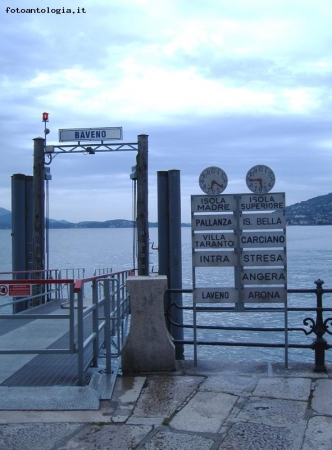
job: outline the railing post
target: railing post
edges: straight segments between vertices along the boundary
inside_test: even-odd
[[[81,290],[77,294],[77,302],[78,306],[77,313],[77,339],[78,361],[78,386],[84,386],[84,331],[83,326],[84,326],[83,322],[84,318],[83,311],[83,289],[79,289]]]
[[[323,321],[323,315],[322,298],[324,291],[322,287],[324,281],[319,279],[315,281],[316,286],[317,286],[316,290],[317,300],[317,313],[315,326],[314,331],[317,337],[313,342],[313,346],[315,353],[315,365],[314,372],[326,372],[325,359],[325,350],[328,349],[327,342],[323,337],[326,331],[326,326]]]
[[[98,281],[93,279],[92,284],[92,303],[94,307],[93,311],[92,312],[92,324],[93,328],[92,332],[95,333],[95,338],[93,341],[93,359],[92,361],[93,367],[98,367],[99,342],[98,315],[98,308],[99,296]]]

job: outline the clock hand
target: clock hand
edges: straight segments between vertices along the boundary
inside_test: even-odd
[[[260,185],[261,188],[262,186],[262,178],[258,178],[254,179],[255,178],[250,178],[249,181],[251,182],[255,181],[259,181]]]
[[[212,188],[215,184],[221,188],[223,188],[223,185],[214,180],[212,180],[211,186],[211,190]]]

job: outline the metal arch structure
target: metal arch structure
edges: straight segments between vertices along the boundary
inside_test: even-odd
[[[137,234],[138,246],[137,265],[138,275],[145,276],[149,276],[149,242],[148,219],[148,135],[143,134],[139,135],[136,143],[116,143],[110,144],[102,142],[95,144],[81,144],[65,145],[45,146],[45,139],[40,137],[34,139],[33,189],[33,270],[45,270],[45,264],[45,164],[50,165],[55,154],[70,153],[80,153],[93,154],[101,152],[137,151],[136,161],[137,187]],[[49,161],[45,161],[47,157]]]

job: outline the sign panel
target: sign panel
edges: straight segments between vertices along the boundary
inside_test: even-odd
[[[193,263],[195,267],[224,267],[235,266],[237,263],[237,254],[233,251],[198,251],[193,253]]]
[[[240,229],[278,229],[286,227],[286,217],[284,213],[279,211],[276,211],[268,213],[246,214],[241,213],[240,220]]]
[[[240,200],[239,207],[240,211],[260,211],[260,212],[272,210],[285,209],[285,193],[269,193],[264,195],[254,194],[240,194]]]
[[[65,129],[59,129],[59,142],[72,141],[81,141],[85,140],[92,141],[102,141],[107,140],[122,139],[122,127],[106,127],[104,128],[87,128]]]
[[[3,284],[1,285],[0,286],[0,296],[5,296],[5,295],[21,297],[24,296],[30,296],[31,294],[31,285],[29,284]]]
[[[194,235],[192,243],[194,249],[231,249],[236,247],[236,237],[234,232],[226,232],[224,233],[198,233]]]
[[[241,248],[252,248],[271,247],[269,248],[278,247],[286,247],[286,239],[285,235],[283,231],[267,232],[261,231],[263,232],[243,232],[240,237],[240,242]]]
[[[191,196],[191,204],[192,212],[210,212],[208,213],[215,212],[231,212],[235,209],[236,203],[234,195],[220,195],[214,196],[206,195],[204,196]]]
[[[243,285],[254,284],[254,285],[261,284],[268,284],[272,285],[279,284],[286,284],[286,271],[283,269],[279,269],[275,268],[267,269],[259,268],[261,269],[242,269],[240,273],[241,275],[241,282]]]
[[[208,287],[204,288],[195,288],[193,294],[193,298],[195,303],[234,303],[238,302],[238,292],[236,288],[230,287]]]
[[[287,303],[286,225],[285,202],[285,193],[275,193],[257,194],[247,194],[221,195],[215,196],[191,196],[192,228],[192,253],[194,284],[195,286],[195,268],[210,267],[217,267],[221,268],[234,267],[234,287],[223,288],[219,286],[194,289],[194,301],[206,303],[236,302],[249,303]]]
[[[233,214],[220,214],[200,215],[200,214],[194,216],[192,220],[192,228],[194,231],[198,230],[234,230],[236,226],[236,222],[235,218]]]
[[[240,298],[241,296],[241,302],[246,303],[286,303],[287,299],[287,289],[280,287],[271,287],[268,286],[264,287],[248,287],[241,289]]]
[[[286,254],[284,250],[243,250],[240,257],[240,261],[242,266],[286,266]]]

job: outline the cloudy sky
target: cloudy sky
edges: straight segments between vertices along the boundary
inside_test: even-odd
[[[149,197],[150,221],[157,220],[156,184],[158,170],[181,170],[182,221],[190,221],[190,194],[200,194],[197,177],[206,166],[217,165],[226,171],[229,181],[226,193],[248,192],[245,182],[246,171],[256,164],[266,164],[274,170],[276,177],[275,191],[285,191],[288,205],[331,192],[332,160],[332,52],[332,0],[15,0],[1,4],[0,19],[0,123],[1,131],[0,206],[11,210],[11,175],[17,173],[32,174],[33,158],[33,138],[43,135],[42,111],[49,111],[51,133],[47,137],[47,144],[58,144],[58,129],[123,126],[123,142],[137,142],[137,134],[149,134]],[[129,175],[137,157],[135,152],[58,155],[50,165],[53,178],[49,185],[51,218],[74,221],[132,218],[132,187]],[[27,13],[28,8],[48,8],[51,12]],[[75,13],[63,13],[63,4]]]

